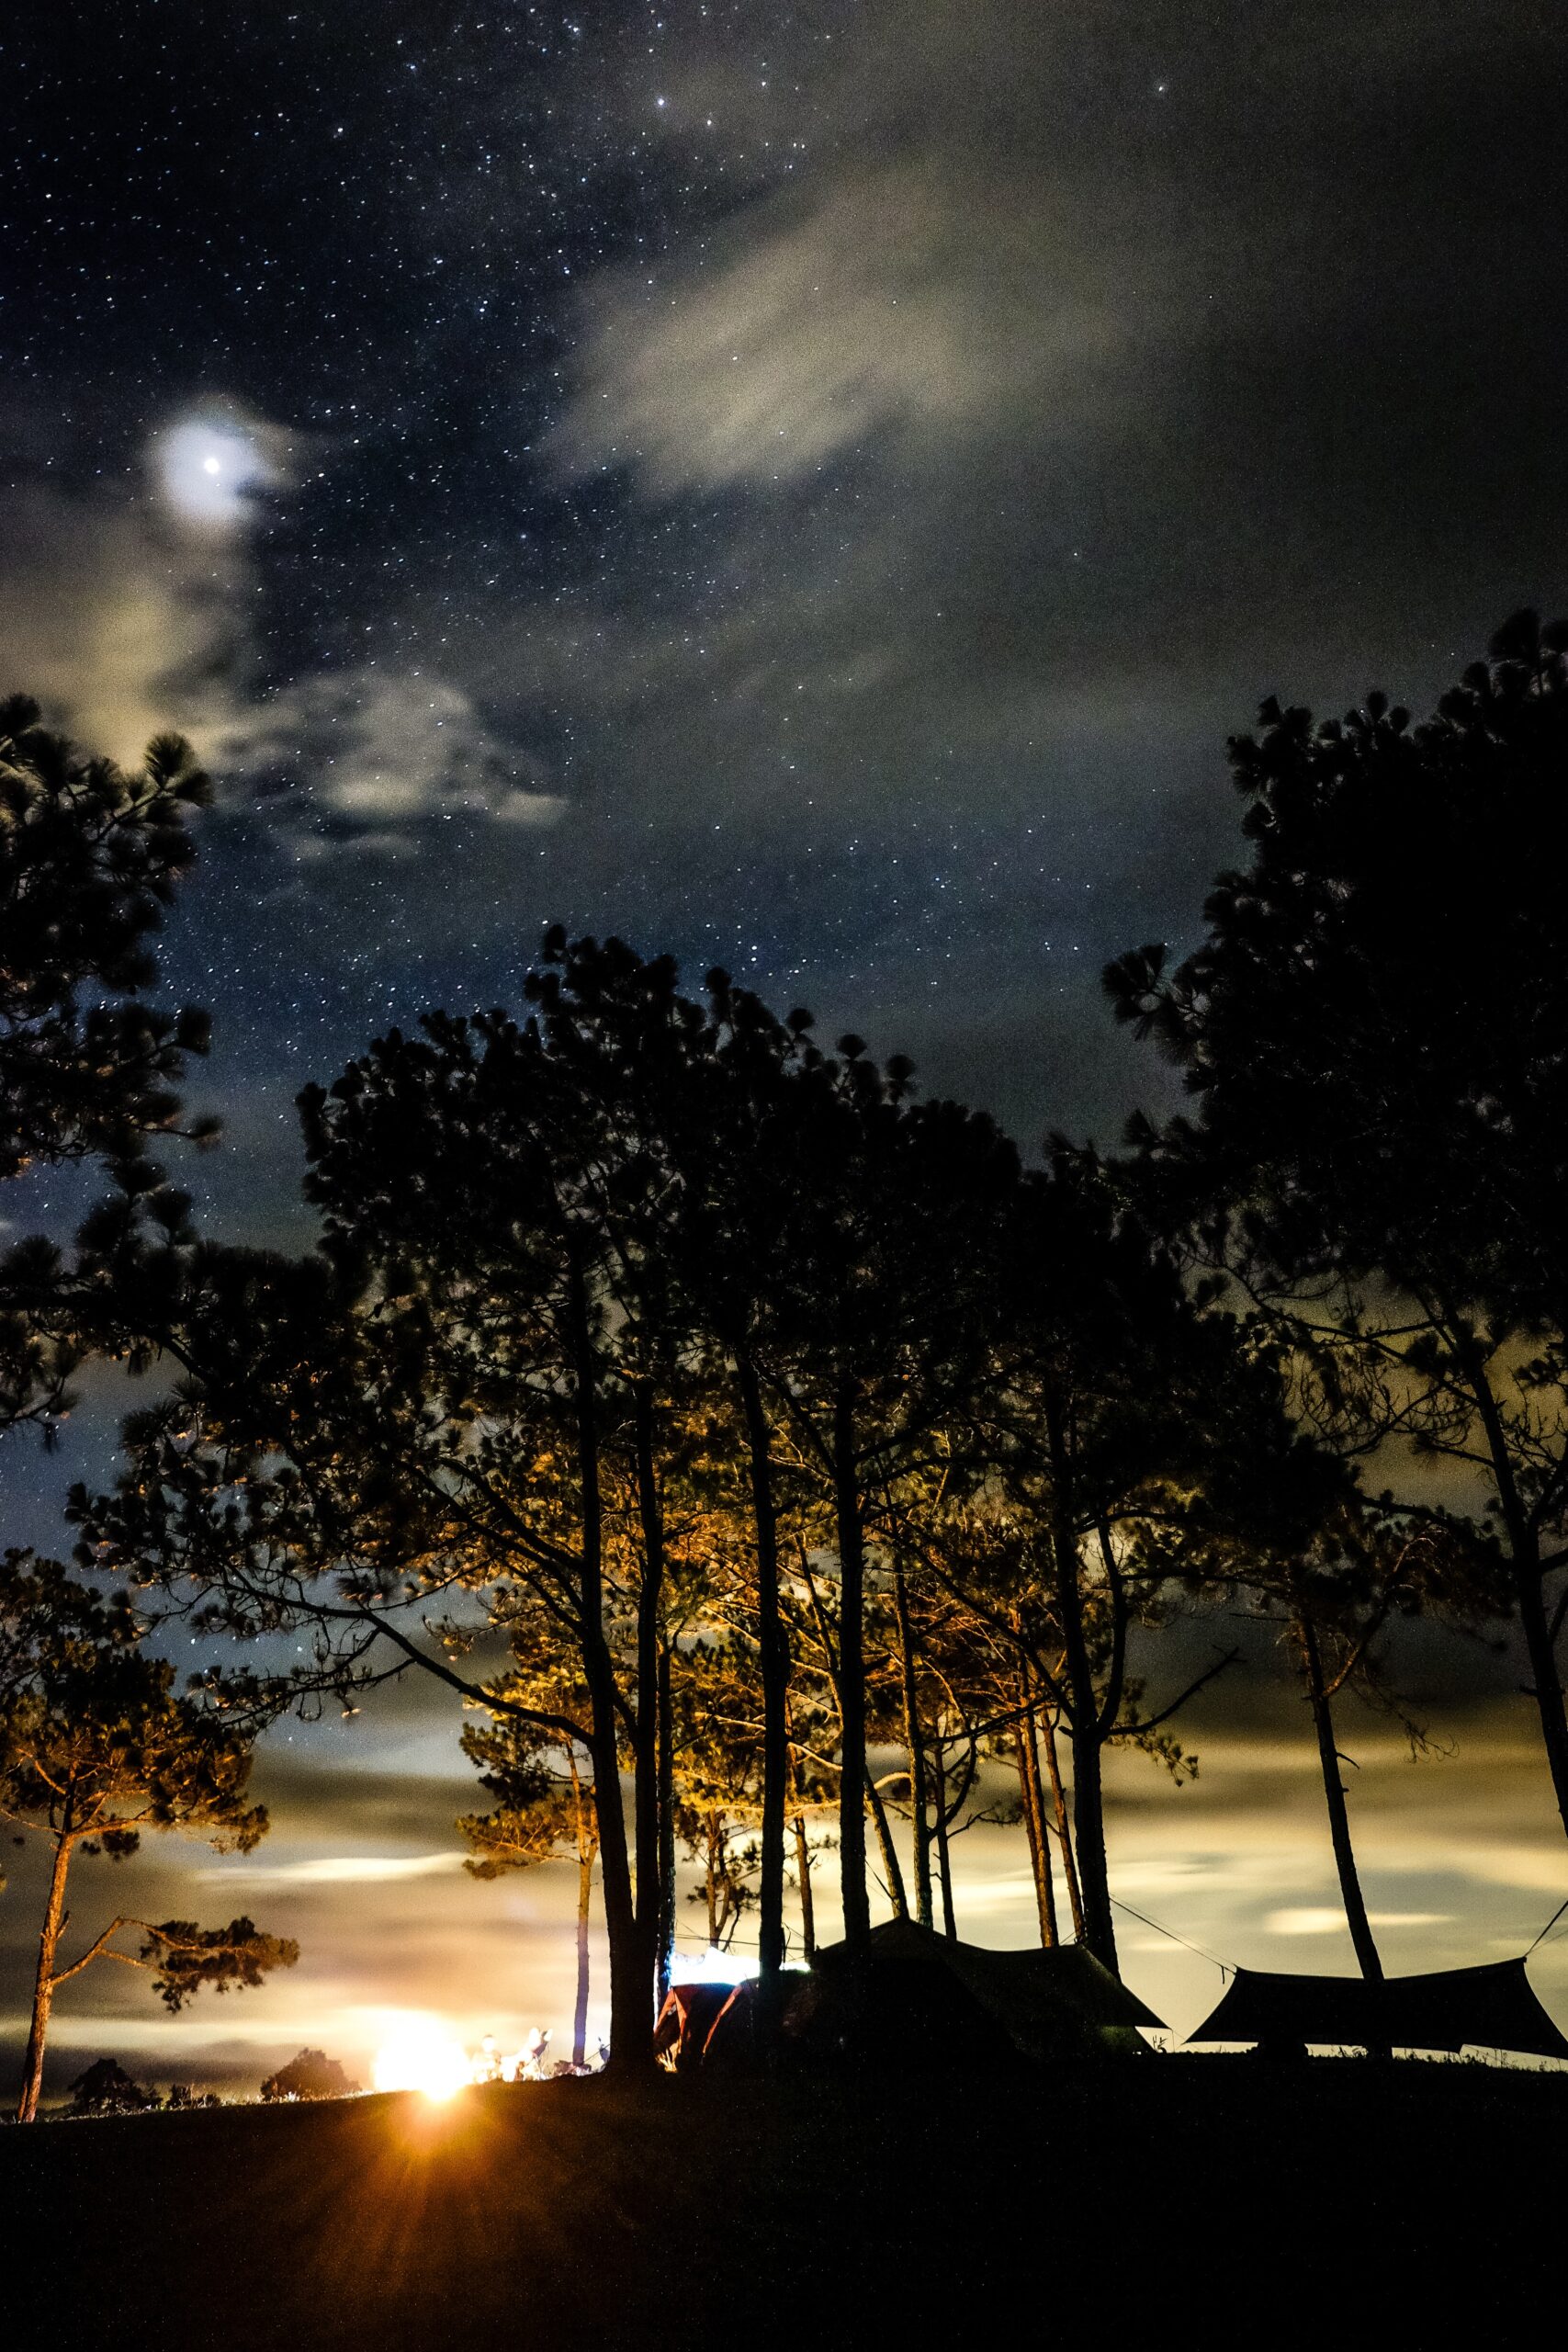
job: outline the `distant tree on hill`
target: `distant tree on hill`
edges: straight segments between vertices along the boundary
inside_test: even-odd
[[[166,2110],[172,2112],[186,2111],[217,2107],[222,2103],[215,2092],[197,2093],[188,2083],[176,2082],[171,2084],[164,2102]]]
[[[1560,1577],[1568,1559],[1568,899],[1561,886],[1561,843],[1568,801],[1568,627],[1517,614],[1422,725],[1376,693],[1341,722],[1266,702],[1259,733],[1231,743],[1251,864],[1221,876],[1206,905],[1207,937],[1174,971],[1158,945],[1127,954],[1105,976],[1118,1014],[1181,1066],[1195,1115],[1134,1132],[1172,1219],[1318,1377],[1320,1408],[1369,1454],[1391,1436],[1486,1482],[1486,1528],[1504,1557],[1558,1807],[1568,1834],[1568,1717],[1557,1647],[1568,1612]]]
[[[0,1565],[0,1815],[41,1840],[51,1855],[18,2118],[29,2122],[38,2111],[49,2022],[58,1991],[95,1962],[107,1959],[152,1973],[154,1991],[175,2011],[200,1988],[255,1985],[271,1968],[294,1964],[299,1946],[259,1931],[247,1917],[208,1931],[188,1921],[152,1922],[118,1915],[72,1962],[60,1964],[69,1871],[78,1852],[120,1861],[136,1852],[144,1830],[173,1829],[204,1837],[221,1850],[250,1850],[266,1830],[265,1808],[244,1803],[251,1765],[250,1738],[220,1712],[220,1683],[198,1696],[177,1693],[173,1667],[143,1647],[144,1629],[121,1594],[101,1595],[71,1579],[58,1564],[12,1553]],[[130,1928],[141,1931],[140,1947],[127,1951],[115,1938]]]
[[[73,2113],[83,2115],[139,2112],[159,2105],[155,2093],[137,2083],[115,2059],[106,2057],[90,2064],[71,2084]]]
[[[304,2048],[282,2068],[261,2083],[261,2098],[267,2102],[346,2098],[358,2092],[360,2085],[348,2078],[341,2063],[319,2050]]]

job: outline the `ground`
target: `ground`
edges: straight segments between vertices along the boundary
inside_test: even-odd
[[[477,2088],[439,2109],[412,2096],[36,2126],[0,2132],[0,2335],[11,2352],[103,2345],[118,2352],[438,2351],[597,2352],[599,2347],[947,2346],[1156,2343],[1190,2349],[1397,2341],[1404,2350],[1543,2344],[1556,2335],[1568,2078],[1461,2066],[1322,2060],[1293,2066],[1211,2056],[1131,2060],[1007,2076],[856,2077],[777,2084],[663,2080],[636,2092],[602,2081]]]

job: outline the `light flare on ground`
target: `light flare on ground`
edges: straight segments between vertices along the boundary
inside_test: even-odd
[[[449,2099],[474,2079],[474,2065],[468,2053],[435,2018],[411,2018],[401,2022],[381,2045],[373,2060],[372,2079],[378,2091],[417,2091],[436,2103]]]

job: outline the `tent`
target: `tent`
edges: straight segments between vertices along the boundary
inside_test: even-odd
[[[783,1987],[782,2041],[803,2056],[902,2065],[983,2064],[1096,2055],[1110,2048],[1143,2048],[1135,2030],[1162,2022],[1080,1945],[998,1952],[953,1940],[907,1920],[875,1927],[861,1952],[840,1943],[818,1952],[808,1971],[785,1973]],[[742,1984],[701,2030],[704,2064],[743,2058],[750,2043],[755,1986]],[[687,2051],[694,2050],[702,1988],[675,1987],[666,2003],[667,2037],[678,2048],[683,2035],[673,2029],[675,2011],[686,2006],[694,2022],[683,2032]]]
[[[1198,2042],[1253,2042],[1267,2053],[1298,2053],[1309,2045],[1366,2048],[1375,2045],[1455,2052],[1471,2046],[1568,2061],[1568,2041],[1544,2009],[1529,1983],[1522,1957],[1494,1963],[1386,1979],[1381,1984],[1359,1978],[1303,1975],[1240,1969],[1215,2008],[1189,2039]]]
[[[700,1982],[671,1984],[656,2024],[655,2049],[657,2060],[671,2071],[682,2072],[701,2063],[715,2022],[728,2005],[735,1987],[727,1983]]]

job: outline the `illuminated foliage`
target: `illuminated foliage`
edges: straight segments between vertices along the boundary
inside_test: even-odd
[[[204,1984],[219,1990],[258,1984],[271,1968],[294,1964],[299,1946],[259,1931],[247,1917],[209,1931],[182,1919],[153,1923],[119,1914],[69,1963],[60,1962],[70,1869],[78,1853],[125,1861],[148,1830],[176,1830],[203,1837],[220,1850],[251,1850],[266,1830],[265,1808],[246,1803],[252,1752],[248,1735],[220,1710],[220,1685],[198,1697],[176,1691],[173,1667],[143,1646],[145,1631],[122,1594],[100,1594],[78,1584],[55,1564],[12,1554],[0,1566],[0,1815],[42,1842],[51,1857],[20,2108],[23,2121],[37,2115],[50,2018],[58,1990],[100,1959],[148,1971],[165,2007],[175,2012]],[[116,1938],[131,1928],[142,1931],[140,1947],[129,1951]]]

